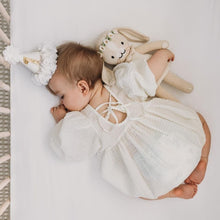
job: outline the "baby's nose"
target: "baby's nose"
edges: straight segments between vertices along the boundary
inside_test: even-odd
[[[63,99],[61,99],[60,102],[60,104],[63,104]]]

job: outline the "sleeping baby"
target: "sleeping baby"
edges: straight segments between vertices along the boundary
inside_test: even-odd
[[[60,98],[60,104],[52,108],[51,112],[57,123],[53,130],[50,143],[52,148],[61,158],[72,161],[78,161],[87,159],[97,154],[101,155],[101,172],[104,179],[120,191],[130,196],[146,199],[161,199],[171,197],[175,197],[187,199],[193,198],[197,191],[197,185],[201,183],[205,175],[208,160],[211,138],[208,126],[203,117],[192,109],[179,103],[165,99],[155,98],[148,101],[134,101],[121,89],[116,86],[107,86],[102,83],[101,78],[103,62],[96,50],[71,42],[60,45],[58,48],[43,47],[40,52],[24,54],[20,54],[9,46],[4,52],[4,56],[7,61],[12,63],[21,62],[35,73],[34,79],[38,84],[46,85],[49,90]],[[169,62],[174,56],[172,52],[165,48],[154,53],[146,62],[151,71],[152,77],[155,81],[161,75]]]
[[[119,190],[130,196],[139,197],[146,199],[160,199],[170,197],[176,197],[188,199],[193,197],[197,191],[197,184],[200,184],[204,177],[208,160],[210,145],[210,133],[207,124],[202,116],[190,108],[175,102],[163,99],[155,98],[149,101],[135,102],[130,99],[125,92],[115,86],[110,87],[103,84],[101,80],[102,66],[102,60],[94,50],[75,43],[67,43],[58,47],[58,55],[56,71],[48,83],[48,87],[52,93],[60,97],[60,105],[52,108],[51,112],[57,123],[53,131],[51,139],[51,146],[58,155],[65,159],[75,161],[84,160],[97,154],[101,154],[101,170],[103,178]],[[169,60],[173,59],[173,53],[165,48],[157,52],[146,62],[155,78],[161,75]]]

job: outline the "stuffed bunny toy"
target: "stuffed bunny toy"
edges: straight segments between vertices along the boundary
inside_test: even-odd
[[[184,92],[189,93],[193,90],[192,84],[186,81],[169,71],[169,64],[167,67],[161,77],[156,83],[151,74],[149,74],[149,68],[146,61],[152,56],[147,53],[164,48],[168,48],[169,44],[167,41],[160,41],[148,42],[150,38],[132,29],[124,28],[118,28],[111,31],[103,33],[99,38],[96,47],[97,51],[103,59],[105,64],[103,67],[102,79],[105,84],[110,85],[116,84],[127,93],[130,98],[137,101],[145,100],[150,96],[156,96],[177,101],[179,101],[167,91],[159,84],[163,81]],[[129,41],[142,43],[135,48]],[[126,63],[132,63],[131,65],[127,65]],[[111,66],[114,67],[112,72]]]

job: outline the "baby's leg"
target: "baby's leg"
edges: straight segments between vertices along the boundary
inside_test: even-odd
[[[148,62],[149,67],[155,76],[156,81],[158,81],[164,72],[164,71],[167,66],[169,61],[174,59],[174,54],[170,51],[167,49],[161,49],[154,53],[151,57],[147,62]]]
[[[158,197],[157,200],[163,199],[166,198],[177,198],[190,199],[194,197],[197,192],[197,185],[193,184],[182,184],[172,190],[166,194]],[[141,199],[150,200],[145,198],[144,198],[140,197]]]
[[[211,140],[211,136],[209,128],[205,120],[202,115],[198,113],[199,116],[202,123],[203,127],[206,137],[206,142],[204,146],[203,147],[202,151],[201,158],[197,166],[191,174],[185,181],[185,183],[192,184],[200,184],[204,178],[207,166],[209,153],[210,151]]]

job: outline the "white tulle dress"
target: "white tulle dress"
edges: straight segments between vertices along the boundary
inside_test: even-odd
[[[205,142],[205,136],[202,125],[198,116],[194,110],[178,103],[172,101],[155,98],[149,101],[139,102],[132,101],[122,90],[115,86],[111,87],[105,86],[110,95],[109,103],[105,103],[108,107],[106,111],[107,115],[105,118],[89,105],[80,112],[69,112],[55,127],[52,133],[51,140],[51,146],[57,154],[66,159],[76,161],[86,159],[97,154],[101,155],[101,171],[103,178],[119,190],[128,195],[136,197],[143,197],[151,199],[155,199],[159,196],[165,194],[183,182],[190,174],[199,162],[202,148]],[[110,114],[117,118],[114,112],[115,109],[126,114],[125,120],[120,123],[113,123],[108,120]],[[115,102],[110,101],[112,96],[118,101]]]

